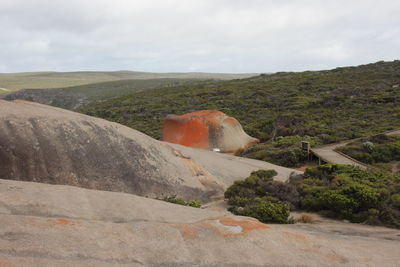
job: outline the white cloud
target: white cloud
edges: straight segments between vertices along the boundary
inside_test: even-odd
[[[369,0],[344,1],[304,0],[269,1],[265,0],[73,0],[66,1],[51,0],[0,0],[0,71],[5,72],[45,70],[109,70],[126,69],[151,71],[266,72],[329,68],[346,65],[353,65],[382,60],[399,59],[399,49],[400,2],[396,0],[377,1]]]

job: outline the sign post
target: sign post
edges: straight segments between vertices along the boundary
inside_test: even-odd
[[[303,150],[307,151],[308,159],[309,161],[310,159],[310,149],[311,147],[310,142],[305,141],[301,141],[301,146],[302,150]]]

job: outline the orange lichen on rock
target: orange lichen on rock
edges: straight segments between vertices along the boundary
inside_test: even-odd
[[[60,218],[56,219],[49,219],[48,222],[53,225],[60,225],[65,226],[69,225],[72,226],[78,224],[78,222],[70,219],[64,218]]]
[[[73,222],[69,219],[64,218],[60,218],[55,221],[59,224],[65,225],[70,224]]]
[[[260,141],[259,140],[251,137],[246,134],[239,122],[235,119],[226,115],[222,112],[215,110],[204,110],[185,114],[179,116],[173,115],[168,116],[164,121],[163,130],[163,141],[179,144],[186,146],[211,150],[218,149],[222,152],[229,153],[234,153],[244,149]]]
[[[311,238],[299,233],[288,232],[284,231],[283,234],[287,238],[286,240],[290,243],[294,243],[298,246],[301,251],[318,256],[322,258],[331,262],[334,262],[343,263],[347,262],[346,258],[343,257],[330,252],[322,251],[317,247],[315,247],[315,243]],[[311,237],[314,238],[316,237]]]
[[[196,117],[190,118],[184,120],[180,120],[174,117],[169,117],[165,120],[163,130],[163,140],[166,141],[192,147],[199,148],[208,149],[208,141],[209,135],[207,126],[203,122],[200,117]]]
[[[211,231],[220,235],[224,237],[229,237],[242,235],[254,230],[259,230],[270,229],[271,227],[262,223],[255,219],[250,218],[246,218],[239,220],[238,220],[228,216],[224,217],[213,218],[193,223],[187,224],[173,224],[172,226],[180,231],[181,235],[184,239],[192,239],[199,238],[202,232]]]
[[[235,220],[234,218],[230,217],[223,217],[219,219],[220,223],[226,226],[240,226],[242,229],[242,233],[245,233],[254,230],[266,229],[270,229],[271,227],[267,225],[262,223],[259,221],[255,219],[247,218],[243,220]]]
[[[329,261],[333,263],[337,262],[338,263],[346,263],[348,260],[344,257],[331,253],[322,252],[320,251],[316,248],[309,248],[305,249],[302,249],[302,251],[321,257],[325,260]]]
[[[307,242],[308,241],[306,237],[307,236],[302,235],[302,234],[287,232],[283,232],[284,235],[290,238],[292,238],[296,240],[297,241]]]
[[[18,266],[12,263],[7,260],[3,259],[0,258],[0,267],[16,267]]]
[[[183,225],[174,225],[174,227],[178,229],[184,239],[190,239],[199,238],[198,230],[199,225],[187,224],[188,225],[181,224]]]

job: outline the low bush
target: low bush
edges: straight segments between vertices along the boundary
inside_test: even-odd
[[[326,215],[337,218],[350,220],[352,222],[363,222],[373,224],[379,224],[400,227],[400,215],[398,203],[400,188],[400,176],[392,175],[382,171],[374,170],[363,170],[353,166],[345,165],[325,165],[315,168],[309,169],[305,172],[303,181],[298,189],[301,196],[300,208],[312,211],[321,211]]]
[[[229,210],[235,214],[244,216],[248,216],[256,218],[262,222],[269,223],[289,223],[288,219],[290,214],[289,206],[285,203],[275,198],[266,196],[261,198],[247,199],[244,201],[233,201],[230,203],[241,204],[239,205],[233,205]]]
[[[182,199],[178,198],[175,196],[169,196],[171,197],[166,197],[161,200],[168,202],[181,205],[193,207],[198,208],[202,207],[201,206],[201,202],[197,200],[187,201],[189,202],[187,202]]]
[[[288,182],[273,181],[276,171],[259,171],[251,173],[249,177],[242,181],[236,181],[225,193],[231,211],[236,214],[255,217],[264,222],[289,223],[289,210],[302,210],[318,212],[329,217],[348,220],[352,222],[391,226],[400,228],[400,175],[393,175],[383,171],[375,170],[363,170],[357,167],[348,165],[327,164],[314,168],[307,169],[304,175],[297,175],[290,178]]]
[[[233,185],[228,188],[225,193],[225,196],[228,200],[228,204],[232,206],[228,209],[235,214],[254,217],[263,222],[288,223],[289,221],[290,208],[298,204],[300,199],[295,187],[287,183],[278,182],[273,180],[273,178],[277,173],[273,170],[261,170],[252,172],[250,176],[244,180],[235,181]]]
[[[300,196],[294,183],[276,181],[272,179],[277,173],[273,170],[260,170],[258,171],[252,172],[250,176],[244,180],[239,180],[235,181],[233,185],[228,188],[225,193],[225,198],[229,199],[229,204],[236,205],[239,203],[245,203],[246,199],[260,198],[267,196],[275,198],[285,202],[293,209],[299,206],[300,202]]]
[[[301,149],[300,146],[301,141],[306,140],[310,142],[313,147],[320,144],[317,138],[308,137],[308,136],[303,137],[297,136],[287,136],[285,137],[279,136],[266,143],[260,144],[252,147],[242,152],[241,156],[265,161],[273,163],[281,166],[290,167],[297,167],[304,163],[308,160],[307,152]]]
[[[371,137],[362,139],[358,141],[353,142],[345,146],[337,148],[339,149],[337,150],[367,164],[371,164],[378,167],[383,163],[387,163],[393,161],[400,161],[400,136],[388,136],[381,134]]]

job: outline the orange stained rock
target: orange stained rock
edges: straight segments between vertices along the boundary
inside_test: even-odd
[[[336,254],[328,252],[322,252],[316,248],[307,248],[305,249],[300,249],[303,251],[307,253],[316,255],[328,261],[335,263],[335,262],[340,263],[346,263],[347,261],[347,259],[346,258]]]
[[[242,232],[245,233],[254,230],[266,229],[270,229],[271,227],[265,224],[264,224],[257,220],[249,218],[247,218],[243,220],[235,220],[234,218],[230,217],[223,217],[219,219],[220,223],[227,226],[238,226],[242,227]]]
[[[70,224],[73,222],[69,219],[63,218],[59,218],[58,220],[57,218],[57,223],[60,224],[65,225]]]
[[[187,224],[175,224],[171,226],[178,229],[184,239],[193,239],[200,238],[200,233],[208,230],[218,234],[224,237],[240,236],[254,230],[270,229],[271,227],[262,223],[255,219],[250,218],[246,218],[242,220],[237,220],[233,218],[229,217],[220,217]],[[232,232],[231,226],[234,227],[240,227],[239,231]]]
[[[208,149],[208,140],[209,136],[208,127],[204,122],[204,120],[200,117],[193,117],[183,120],[179,120],[171,118],[165,120],[163,130],[163,140],[166,141],[192,147],[199,148]]]
[[[0,267],[16,267],[18,266],[12,263],[7,260],[0,258]]]
[[[297,241],[307,242],[308,241],[306,236],[305,236],[301,234],[289,232],[283,232],[284,235],[290,238],[292,238],[296,240]]]
[[[179,226],[181,227],[177,227],[180,231],[183,238],[186,239],[192,239],[199,238],[199,234],[197,233],[197,229],[191,227]]]
[[[215,110],[203,110],[176,116],[178,115],[171,115],[165,118],[163,126],[163,141],[165,141],[191,147],[213,150],[214,148],[218,148],[221,152],[228,153],[234,153],[250,146],[258,142],[258,140],[247,135],[237,120],[228,116],[222,112]]]
[[[347,262],[346,258],[343,257],[330,252],[322,251],[317,247],[315,247],[315,242],[313,242],[313,240],[302,234],[283,231],[285,232],[282,232],[285,237],[287,237],[289,242],[291,243],[293,242],[298,245],[300,250],[309,254],[312,254],[320,257],[331,262],[336,262],[343,263]],[[311,237],[314,238],[316,237]]]
[[[64,225],[62,226],[72,225],[70,226],[78,224],[78,222],[70,219],[64,218],[60,218],[56,219],[50,219],[47,221],[53,225]]]

